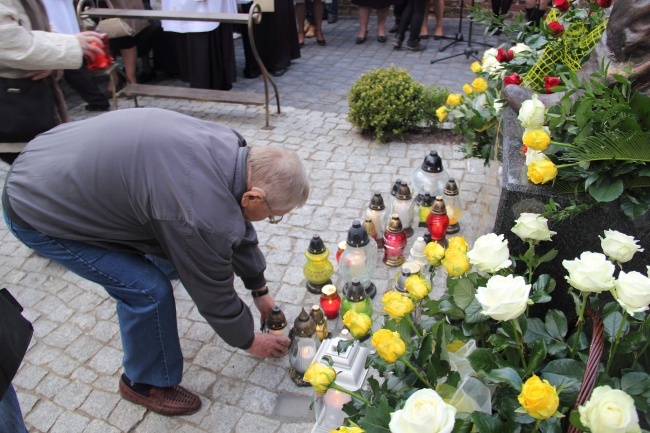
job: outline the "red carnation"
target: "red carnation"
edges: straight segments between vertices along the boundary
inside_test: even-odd
[[[557,21],[553,21],[548,24],[549,29],[556,35],[559,35],[564,32],[564,26],[559,22]]]
[[[512,74],[504,77],[504,86],[507,86],[511,84],[520,85],[523,81],[517,72]]]
[[[562,82],[560,78],[556,77],[550,77],[546,76],[548,77],[544,77],[544,81],[547,94],[548,93],[553,93],[553,88],[562,84]]]
[[[608,8],[611,6],[612,0],[597,0],[598,7],[599,6],[603,8]]]
[[[554,5],[559,11],[563,13],[567,11],[570,7],[570,4],[568,0],[554,0]],[[600,0],[598,1],[602,1],[604,0]]]
[[[514,57],[514,51],[511,49],[506,51],[506,50],[502,48],[498,48],[496,59],[501,63],[511,61]]]

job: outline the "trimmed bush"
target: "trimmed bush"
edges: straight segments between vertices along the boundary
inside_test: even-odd
[[[353,85],[349,92],[348,101],[350,109],[348,120],[363,132],[373,134],[377,142],[385,142],[388,133],[402,139],[404,132],[417,128],[422,123],[423,117],[422,108],[424,87],[416,81],[403,69],[396,68],[393,64],[390,68],[381,68],[370,71],[362,75]]]
[[[442,88],[442,87],[433,86],[431,87],[425,87],[423,94],[423,99],[421,107],[423,113],[424,127],[427,130],[431,132],[439,130],[442,124],[437,120],[436,111],[440,106],[445,105],[447,98],[450,93],[446,87]]]

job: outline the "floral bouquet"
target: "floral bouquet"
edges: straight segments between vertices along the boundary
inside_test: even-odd
[[[551,241],[554,234],[543,216],[523,213],[511,230],[529,246],[521,256],[511,256],[504,236],[491,233],[478,238],[471,250],[462,237],[451,238],[447,248],[431,242],[425,251],[434,272],[441,267],[447,272],[447,292],[439,299],[431,299],[429,278],[418,275],[410,276],[405,285],[408,293],[388,292],[382,298],[384,316],[373,319],[383,324],[370,338],[377,352],[369,357],[367,363],[379,376],[368,380],[369,390],[345,391],[354,398],[342,408],[349,417],[337,431],[359,433],[541,432],[588,431],[595,433],[642,432],[641,426],[650,426],[650,384],[648,347],[650,343],[650,277],[639,272],[622,270],[635,253],[644,252],[635,239],[619,232],[606,231],[601,239],[602,252],[585,252],[578,258],[562,262],[567,274],[556,276],[567,280],[574,303],[577,323],[570,323],[564,310],[548,309],[540,315],[531,314],[531,304],[543,305],[550,301],[556,285],[553,276],[536,272],[538,265],[555,259],[555,248],[540,256],[535,250],[539,243]],[[336,372],[328,365],[315,362],[304,376],[319,393],[335,386]],[[517,274],[517,263],[523,271]]]

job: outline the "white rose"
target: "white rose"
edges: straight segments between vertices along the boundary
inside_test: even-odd
[[[497,235],[493,233],[489,233],[477,239],[472,250],[467,253],[470,260],[470,264],[475,265],[478,270],[494,273],[511,265],[512,263],[509,258],[508,242],[504,239],[504,235]]]
[[[526,162],[525,162],[527,166],[534,162],[541,160],[549,160],[549,158],[541,151],[534,150],[529,148],[526,152]]]
[[[578,408],[581,423],[590,429],[592,433],[641,433],[638,416],[632,397],[620,390],[612,389],[608,386],[601,386],[594,389],[590,399],[584,405]]]
[[[440,396],[434,391],[430,389],[422,389],[417,391],[408,398],[403,409],[391,413],[391,419],[389,426],[391,433],[450,433],[453,429],[455,421],[456,408],[444,402]]]
[[[583,252],[579,259],[571,260],[564,260],[562,264],[569,272],[569,276],[565,277],[571,286],[581,291],[592,292],[601,292],[612,289],[615,281],[613,275],[616,267],[607,259],[604,254],[589,252]]]
[[[545,122],[545,106],[540,100],[539,102],[537,94],[533,94],[532,99],[523,102],[519,111],[518,118],[524,129],[541,129]]]
[[[643,252],[644,250],[637,245],[637,240],[633,237],[614,230],[604,230],[605,238],[600,237],[602,250],[609,258],[620,263],[625,263],[631,260],[636,252]]]
[[[516,45],[511,48],[515,57],[524,52],[529,51],[527,52],[532,52],[531,48],[527,45],[523,43],[517,43]]]
[[[645,276],[638,272],[634,271],[627,273],[621,271],[615,283],[613,294],[616,299],[623,308],[631,315],[640,312],[648,310],[650,302],[650,278]]]
[[[498,73],[504,69],[500,62],[495,57],[491,56],[483,57],[482,66],[483,72],[490,74],[491,76]]]
[[[494,275],[488,281],[485,287],[478,287],[476,297],[483,309],[481,313],[499,321],[505,321],[517,318],[524,312],[528,304],[531,285],[528,285],[522,276],[517,276],[509,275],[505,277],[498,275]]]
[[[524,241],[530,240],[537,241],[550,241],[552,235],[556,234],[556,232],[548,230],[547,219],[538,214],[530,213],[522,213],[519,218],[515,222],[515,226],[510,230]]]
[[[483,60],[484,62],[487,57],[492,57],[496,58],[496,57],[498,53],[498,49],[496,48],[491,48],[487,50],[486,50],[483,55]]]

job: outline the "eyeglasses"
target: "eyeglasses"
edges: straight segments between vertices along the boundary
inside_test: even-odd
[[[275,216],[266,199],[266,193],[263,189],[256,187],[251,187],[251,191],[255,191],[261,194],[264,200],[265,206],[269,213],[268,219],[270,224],[278,224],[283,219],[283,215],[277,216]]]
[[[268,218],[270,224],[277,224],[282,221],[283,217],[283,215],[277,216],[275,216],[273,212],[265,198],[264,201],[266,207],[270,214]]]

